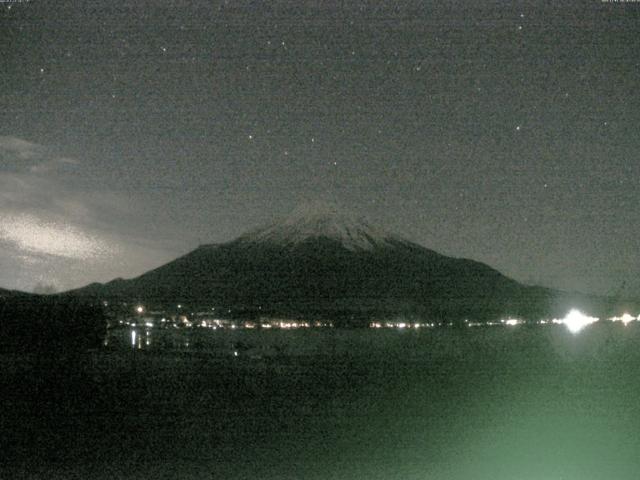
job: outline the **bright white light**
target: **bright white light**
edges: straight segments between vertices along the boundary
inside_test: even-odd
[[[512,318],[502,321],[508,326],[513,326],[517,325],[521,323],[521,321],[517,319],[513,319]]]
[[[136,308],[136,312],[140,314],[144,312],[144,307],[142,306],[137,306]]]
[[[573,309],[560,321],[573,333],[577,333],[587,326],[598,321],[599,319],[594,317],[590,317],[585,315],[581,312],[579,310]]]
[[[629,314],[627,313],[624,313],[621,319],[622,323],[626,326],[630,322],[635,320],[636,319]]]
[[[135,330],[131,330],[131,338],[132,346],[135,347],[136,345],[136,332]]]
[[[613,317],[609,319],[612,321],[617,322],[621,322],[626,326],[631,322],[636,320],[636,318],[627,313],[625,313],[620,317]]]

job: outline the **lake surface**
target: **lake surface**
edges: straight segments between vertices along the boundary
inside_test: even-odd
[[[599,322],[574,335],[560,325],[455,329],[440,328],[415,331],[311,329],[284,331],[224,331],[136,332],[135,349],[131,348],[131,330],[114,333],[105,350],[77,357],[43,358],[23,355],[1,356],[2,400],[2,478],[22,478],[353,479],[565,479],[638,479],[640,459],[640,326]]]

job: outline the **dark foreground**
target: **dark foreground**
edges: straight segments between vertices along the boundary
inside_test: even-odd
[[[0,470],[2,478],[83,479],[440,479],[565,479],[637,479],[640,465],[640,325],[597,324],[574,336],[560,326],[403,331],[352,331],[280,332],[278,354],[256,358],[228,355],[222,350],[130,352],[126,350],[100,351],[73,357],[1,356]],[[300,354],[294,346],[286,348],[286,341],[316,346]]]

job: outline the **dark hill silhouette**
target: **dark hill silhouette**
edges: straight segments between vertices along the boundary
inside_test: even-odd
[[[117,279],[105,284],[94,284],[68,293],[113,301],[138,301],[157,306],[174,306],[179,302],[195,309],[221,306],[246,315],[287,315],[359,320],[406,315],[439,321],[492,320],[509,316],[532,319],[564,315],[570,307],[581,307],[595,314],[603,314],[610,306],[605,298],[562,292],[540,287],[523,285],[476,261],[445,256],[372,226],[361,220],[333,212],[329,214],[295,215],[287,220],[246,234],[228,243],[202,246],[182,257],[133,279]]]
[[[33,295],[31,294],[16,290],[9,290],[0,288],[0,299],[12,298],[17,297],[29,297]]]
[[[0,351],[34,352],[58,356],[73,354],[101,346],[106,332],[106,320],[101,305],[92,304],[81,297],[67,297],[48,295],[22,294],[15,291],[12,295],[0,296]]]

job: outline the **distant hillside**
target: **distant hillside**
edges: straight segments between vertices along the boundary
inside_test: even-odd
[[[32,294],[15,290],[9,290],[0,288],[0,299],[4,298],[23,297],[31,297],[34,295]]]
[[[160,306],[174,306],[179,303],[201,309],[219,305],[245,315],[282,315],[328,317],[358,322],[369,319],[402,315],[434,320],[460,321],[467,319],[482,321],[512,316],[534,319],[564,315],[571,307],[579,307],[595,314],[603,315],[614,307],[607,298],[562,292],[540,287],[525,286],[476,261],[447,257],[352,217],[332,213],[317,215],[294,216],[282,222],[250,232],[229,243],[203,246],[188,254],[131,280],[118,279],[106,284],[93,284],[68,294],[108,300],[139,302]]]
[[[11,292],[5,296],[6,289],[0,292],[0,352],[8,351],[48,353],[58,356],[100,347],[106,333],[106,319],[101,305],[97,305],[82,297],[68,297],[45,295],[22,294],[18,292]]]

